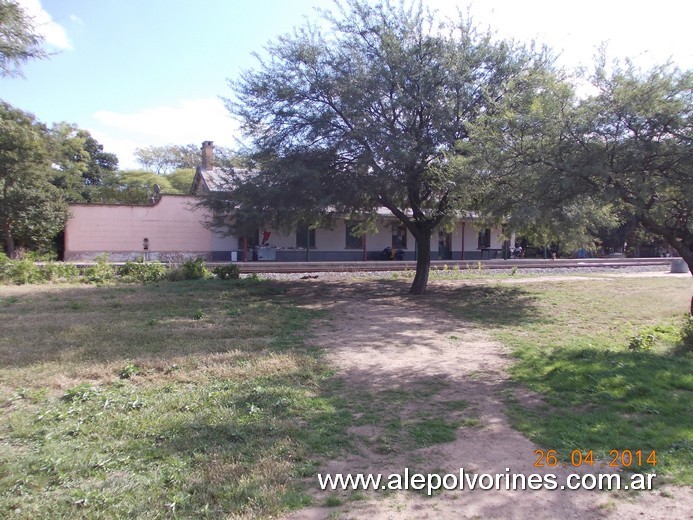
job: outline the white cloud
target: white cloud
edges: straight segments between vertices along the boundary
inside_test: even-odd
[[[17,0],[22,8],[33,20],[37,31],[44,36],[46,43],[60,49],[68,50],[72,49],[72,45],[67,35],[65,28],[53,20],[52,16],[42,7],[40,0]]]
[[[206,140],[213,140],[217,146],[233,146],[238,135],[238,124],[231,118],[222,101],[217,97],[181,101],[172,106],[160,106],[129,113],[120,113],[109,111],[98,111],[92,116],[97,123],[89,129],[93,136],[104,146],[104,150],[118,155],[120,167],[125,169],[138,167],[133,154],[136,148],[151,146],[162,146],[170,144],[200,144]]]

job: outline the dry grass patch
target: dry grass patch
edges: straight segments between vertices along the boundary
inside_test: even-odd
[[[295,307],[278,286],[253,280],[228,282],[208,280],[141,286],[42,286],[0,287],[0,404],[5,418],[0,427],[0,515],[21,518],[104,518],[123,517],[156,518],[170,515],[199,518],[272,516],[308,503],[299,480],[315,458],[345,445],[349,416],[333,389],[331,374],[315,350],[305,346],[301,336],[319,312]]]

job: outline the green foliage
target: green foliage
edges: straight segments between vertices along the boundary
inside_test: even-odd
[[[184,280],[191,280],[211,278],[213,274],[206,266],[204,259],[200,258],[195,258],[184,262],[179,268]]]
[[[629,342],[628,347],[629,350],[637,352],[648,351],[652,350],[656,342],[657,337],[653,334],[639,334],[632,337]]]
[[[95,257],[95,264],[87,267],[83,270],[82,277],[82,281],[85,283],[94,283],[99,285],[111,282],[115,276],[115,271],[112,265],[108,261],[108,255],[106,254]]]
[[[33,115],[19,110],[4,102],[0,102],[0,125],[3,129],[0,133],[0,233],[4,246],[4,251],[12,258],[15,254],[15,249],[19,246],[30,249],[48,249],[54,236],[62,229],[67,217],[67,207],[61,193],[50,182],[51,166],[46,127],[35,119]]]
[[[102,182],[91,189],[90,194],[91,200],[95,202],[117,204],[149,204],[156,195],[155,185],[159,186],[160,193],[169,194],[185,194],[189,193],[195,170],[184,170],[180,169],[170,174],[158,174],[143,170],[130,170],[115,172],[107,172],[102,177]]]
[[[70,402],[84,402],[88,401],[99,394],[98,389],[92,386],[87,383],[82,383],[74,387],[67,389],[63,396],[63,400]]]
[[[52,183],[63,191],[66,198],[71,202],[91,202],[99,188],[106,180],[109,174],[117,170],[118,160],[115,155],[103,151],[103,146],[94,139],[88,131],[79,128],[75,125],[63,122],[53,125],[48,135],[52,159]]]
[[[30,254],[20,259],[12,260],[0,252],[0,284],[36,284],[50,282],[72,283],[78,281],[100,285],[119,281],[127,283],[155,283],[167,279],[172,281],[208,279],[214,277],[224,280],[234,280],[239,278],[239,269],[236,265],[219,266],[210,271],[202,258],[188,260],[178,267],[171,267],[159,262],[128,261],[119,268],[108,262],[108,255],[101,255],[95,258],[95,263],[81,270],[73,264],[51,261],[36,263],[37,257]]]
[[[305,345],[302,336],[319,313],[289,304],[271,284],[209,280],[198,283],[137,287],[108,286],[85,291],[66,290],[87,312],[69,314],[70,326],[54,328],[65,312],[64,303],[45,296],[61,293],[39,287],[18,305],[2,307],[5,362],[0,368],[3,384],[3,419],[0,423],[0,438],[11,448],[2,450],[0,479],[0,517],[44,518],[48,510],[54,518],[106,518],[135,516],[142,519],[239,517],[275,518],[310,504],[304,481],[316,471],[319,461],[337,456],[350,441],[351,414],[319,352]],[[245,302],[243,318],[226,318],[219,304],[227,300]],[[201,327],[190,327],[189,318],[197,308],[215,319]],[[267,346],[288,335],[294,338],[291,347],[280,353]],[[127,305],[113,307],[126,293]],[[141,326],[148,319],[164,325]]]
[[[129,360],[123,367],[123,368],[119,370],[118,375],[120,379],[129,379],[136,375],[138,375],[141,371],[140,367],[136,364]]]
[[[21,259],[17,260],[11,260],[5,255],[0,252],[0,283],[11,284],[27,284],[49,282],[73,282],[79,279],[80,274],[78,268],[71,264],[64,264],[60,262],[47,261],[42,265],[35,264],[34,257],[28,255]]]
[[[0,4],[0,77],[23,76],[19,67],[30,59],[39,59],[44,58],[48,55],[42,48],[45,38],[36,28],[36,22],[30,15],[23,10],[19,3],[3,0]]]
[[[213,267],[212,272],[217,278],[225,280],[238,279],[240,275],[240,270],[238,266],[233,264],[228,265],[218,266]]]
[[[117,275],[121,281],[137,283],[151,283],[160,281],[166,278],[167,274],[166,266],[158,262],[148,262],[150,263],[128,261],[122,266],[117,269]]]
[[[30,258],[25,258],[11,261],[4,254],[0,258],[0,280],[4,283],[11,283],[19,285],[37,283],[45,281],[41,271]]]
[[[80,274],[79,270],[76,265],[59,262],[47,262],[42,266],[39,267],[46,282],[66,282],[68,283],[78,281]]]
[[[684,354],[693,354],[693,316],[688,315],[685,318],[684,324],[681,329],[680,337],[681,337],[679,344],[677,347],[677,352]]]
[[[184,169],[180,168],[165,176],[171,186],[171,190],[164,193],[168,193],[189,194],[192,186],[192,182],[196,171],[192,168],[188,168]]]
[[[212,193],[203,204],[214,210],[214,223],[220,226],[232,225],[240,232],[266,224],[285,227],[324,221],[334,212],[372,214],[377,207],[387,207],[417,239],[417,272],[410,292],[421,295],[427,286],[432,231],[463,208],[468,209],[475,171],[458,161],[452,168],[451,157],[468,155],[469,126],[482,114],[495,109],[495,100],[505,97],[513,87],[511,80],[533,69],[546,67],[545,56],[525,47],[498,41],[463,18],[441,21],[427,14],[419,2],[373,3],[360,0],[347,0],[333,13],[325,13],[324,32],[315,25],[302,27],[266,47],[269,57],[232,84],[237,102],[228,101],[228,108],[239,117],[256,153],[251,158],[259,167],[252,171],[230,177],[232,186],[227,193]]]
[[[87,132],[67,123],[55,124],[50,130],[33,116],[2,102],[0,106],[0,123],[2,127],[0,134],[0,237],[4,244],[4,250],[13,257],[17,248],[43,253],[53,250],[55,237],[63,230],[68,216],[68,201],[90,201],[94,190],[103,183],[105,176],[117,168],[117,159],[114,155],[103,152],[103,147]]]
[[[521,229],[542,245],[560,239],[566,250],[585,243],[600,230],[607,230],[630,223],[625,229],[633,229],[641,225],[650,233],[664,240],[693,267],[693,185],[691,181],[693,125],[690,108],[693,103],[693,71],[681,71],[668,64],[657,66],[645,72],[636,69],[632,63],[608,65],[602,55],[590,77],[594,94],[578,99],[573,86],[561,76],[540,73],[518,78],[517,94],[500,100],[495,110],[487,113],[472,130],[478,144],[473,153],[487,173],[481,209],[507,221],[509,229]]]

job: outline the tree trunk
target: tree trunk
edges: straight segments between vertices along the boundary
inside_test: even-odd
[[[421,231],[415,236],[417,244],[417,257],[416,274],[409,292],[413,295],[420,295],[425,294],[429,275],[431,255],[431,249],[430,245],[431,239],[431,231]]]
[[[10,222],[4,222],[3,228],[4,236],[4,246],[5,254],[11,259],[15,257],[15,246],[14,241],[9,223]]]

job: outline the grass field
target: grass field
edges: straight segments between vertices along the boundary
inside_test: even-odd
[[[284,299],[281,288],[250,280],[234,282],[206,281],[163,283],[159,286],[124,286],[98,287],[68,286],[0,287],[0,380],[4,421],[0,425],[0,516],[31,518],[167,517],[173,514],[187,517],[266,516],[307,503],[299,485],[300,477],[314,472],[314,457],[332,454],[349,442],[345,435],[348,413],[332,389],[331,372],[301,340],[303,332],[317,313],[297,308]]]
[[[502,284],[462,287],[451,292],[446,299],[446,308],[461,318],[489,328],[494,336],[514,349],[517,362],[512,369],[514,380],[541,394],[543,405],[525,406],[510,397],[510,411],[514,424],[532,440],[547,449],[554,449],[565,457],[574,450],[593,451],[595,459],[608,462],[626,450],[643,452],[643,468],[648,468],[645,458],[656,449],[657,473],[676,483],[693,485],[693,352],[681,353],[681,333],[691,289],[690,279],[677,278],[612,278],[600,280],[553,281],[522,284]],[[654,337],[654,345],[647,345],[647,337]],[[645,345],[636,338],[645,338]]]
[[[20,518],[207,517],[269,517],[310,503],[302,481],[315,473],[320,461],[351,448],[347,427],[400,407],[410,397],[394,390],[355,401],[316,350],[305,345],[304,336],[315,320],[329,318],[326,312],[307,309],[292,302],[286,290],[291,285],[250,280],[228,282],[214,280],[98,287],[70,285],[0,286],[0,497],[0,516]],[[658,450],[658,471],[676,483],[691,483],[693,366],[691,354],[673,353],[691,288],[690,281],[657,278],[507,284],[496,281],[435,287],[435,298],[421,299],[421,305],[439,304],[465,322],[481,327],[515,349],[514,378],[544,396],[544,406],[526,407],[508,396],[513,423],[539,445],[559,450],[592,449],[602,458],[612,449]],[[410,450],[453,439],[458,427],[473,426],[469,421],[444,422],[435,414],[407,424],[388,419],[387,436],[378,450]],[[628,350],[632,336],[657,336],[653,349]],[[468,404],[462,400],[452,403],[460,412]]]

